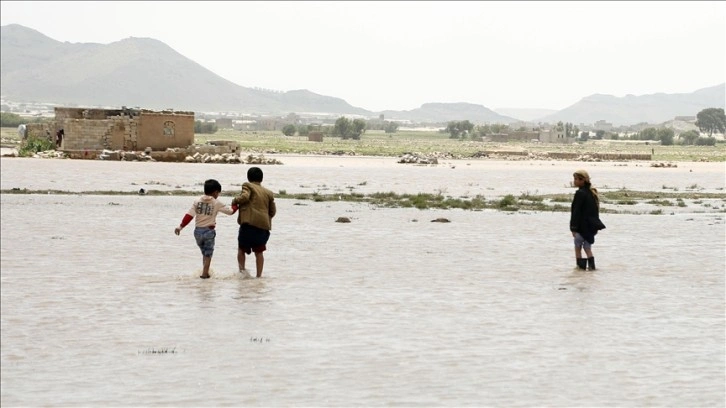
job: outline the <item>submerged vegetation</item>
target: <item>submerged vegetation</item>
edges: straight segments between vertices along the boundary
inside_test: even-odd
[[[513,211],[569,212],[572,194],[549,194],[535,195],[526,193],[516,196],[510,194],[503,197],[495,197],[488,199],[481,195],[470,197],[453,197],[438,193],[399,194],[394,192],[380,192],[365,194],[355,192],[323,194],[318,192],[308,193],[289,193],[283,190],[277,193],[276,198],[304,201],[322,202],[337,201],[363,203],[382,208],[416,208],[421,210],[434,209],[457,209],[477,211],[486,210]],[[610,191],[600,191],[601,213],[628,214],[668,214],[667,208],[679,208],[689,207],[685,200],[689,200],[691,206],[699,206],[694,212],[726,213],[726,193],[676,192],[655,192],[621,189]],[[126,191],[107,191],[101,190],[77,192],[58,190],[34,190],[15,188],[7,190],[0,190],[0,194],[102,195],[107,196],[139,195],[158,196],[198,196],[198,191],[179,190],[167,191],[158,190]],[[640,204],[659,207],[656,209],[632,210],[628,208]],[[235,192],[222,192],[222,196],[232,197]]]

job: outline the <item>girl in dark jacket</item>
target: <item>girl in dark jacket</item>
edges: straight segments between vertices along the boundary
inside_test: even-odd
[[[606,228],[599,219],[599,199],[597,191],[591,184],[589,174],[584,170],[578,170],[573,174],[574,180],[573,184],[578,188],[575,194],[571,207],[570,230],[574,239],[577,268],[584,270],[588,268],[595,271],[595,262],[591,247],[594,242],[597,231]],[[588,258],[582,258],[582,252],[583,248]]]

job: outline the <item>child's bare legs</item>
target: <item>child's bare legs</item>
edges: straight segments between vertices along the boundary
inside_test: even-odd
[[[264,257],[263,252],[255,252],[256,264],[256,277],[259,278],[262,276],[262,273],[264,265]]]
[[[264,265],[264,256],[262,252],[255,252],[256,270],[256,277],[261,278]],[[237,256],[240,273],[245,270],[246,258],[246,252],[242,249],[238,249],[238,254]]]
[[[584,248],[586,254],[588,258],[592,258],[593,256],[593,254],[591,248]]]
[[[238,248],[238,252],[237,257],[239,270],[241,271],[245,270],[245,266],[246,260],[245,252],[242,248]]]
[[[209,272],[211,261],[212,258],[207,256],[203,256],[203,271],[201,276],[199,277],[205,279],[210,277]]]

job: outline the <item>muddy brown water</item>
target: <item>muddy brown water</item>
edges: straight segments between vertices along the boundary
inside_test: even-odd
[[[219,214],[211,280],[200,280],[201,258],[188,228],[178,237],[172,234],[193,197],[76,195],[0,195],[1,203],[1,401],[7,406],[724,406],[724,277],[726,241],[724,214],[690,206],[672,215],[624,214],[603,216],[607,229],[598,234],[594,249],[599,271],[576,272],[567,213],[388,209],[353,203],[279,200],[262,279],[245,279],[236,271],[235,218]],[[389,158],[316,158],[282,155],[283,166],[265,166],[265,184],[274,191],[301,192],[444,192],[455,195],[573,192],[567,185],[575,168],[588,168],[596,185],[658,191],[665,185],[683,190],[696,183],[703,191],[724,192],[724,163],[682,163],[673,170],[632,163],[447,161],[435,167],[402,165]],[[238,189],[248,166],[232,165],[115,162],[2,158],[2,189],[19,188],[71,190],[201,189],[200,181],[214,176],[228,189]],[[351,223],[335,223],[340,216],[351,218]],[[451,223],[431,223],[442,216]]]

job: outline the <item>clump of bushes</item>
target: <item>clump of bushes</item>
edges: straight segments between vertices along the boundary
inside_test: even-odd
[[[18,151],[19,156],[23,157],[27,157],[39,152],[51,150],[54,150],[56,146],[52,141],[46,138],[30,137],[24,141],[19,148]]]

